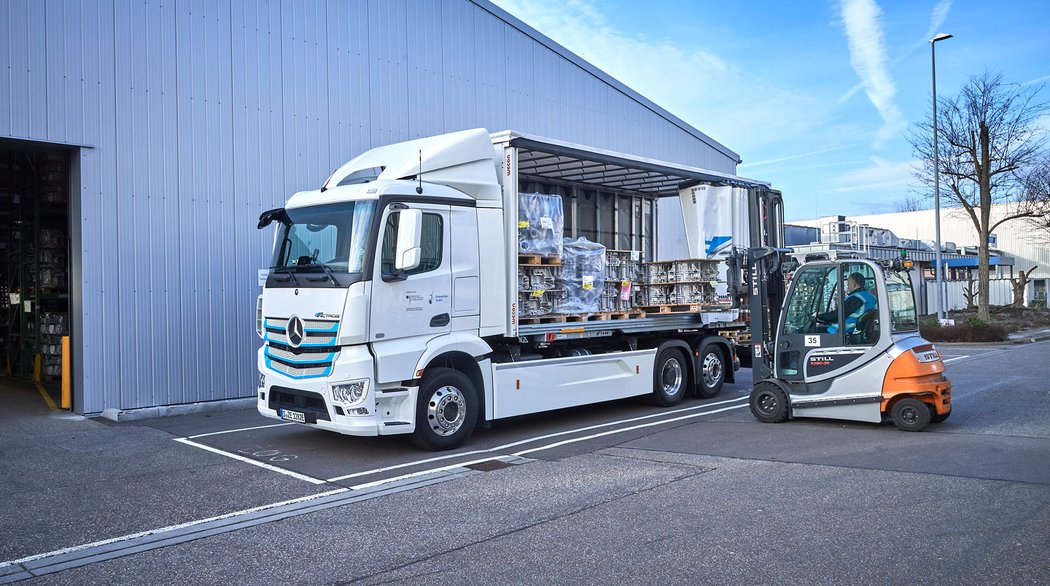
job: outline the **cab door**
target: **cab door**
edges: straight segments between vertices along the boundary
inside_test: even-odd
[[[373,270],[370,325],[370,341],[380,343],[422,336],[430,337],[450,332],[451,319],[451,295],[452,283],[450,233],[450,206],[414,203],[406,204],[396,203],[387,207],[384,211]],[[409,207],[422,211],[420,264],[414,269],[399,272],[393,267],[400,211]]]
[[[839,324],[842,318],[840,310],[840,267],[834,263],[804,266],[794,274],[778,329],[775,360],[776,376],[785,381],[800,382],[805,380],[807,355],[814,349],[838,347],[843,345],[842,327],[830,327]]]

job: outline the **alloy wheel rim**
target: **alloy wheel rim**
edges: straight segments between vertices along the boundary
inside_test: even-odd
[[[446,385],[439,388],[430,396],[427,406],[427,415],[428,423],[434,432],[440,436],[448,436],[454,434],[462,427],[466,417],[466,402],[465,397],[459,389],[453,386]]]
[[[671,359],[664,363],[662,374],[662,388],[665,395],[670,396],[676,396],[682,389],[682,383],[684,378],[681,364],[676,360]]]
[[[712,388],[720,382],[722,375],[722,362],[713,353],[709,353],[705,356],[702,368],[704,383],[708,388]]]

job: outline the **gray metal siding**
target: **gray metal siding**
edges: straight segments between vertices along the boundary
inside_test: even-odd
[[[280,205],[294,191],[317,187],[332,169],[371,146],[472,127],[522,132],[733,173],[736,160],[710,145],[673,119],[539,40],[497,8],[480,0],[260,1],[160,0],[3,0],[0,13],[0,136],[86,146],[79,150],[80,243],[73,275],[82,274],[83,329],[75,341],[83,359],[78,409],[88,412],[241,397],[253,393],[256,339],[253,328],[256,269],[267,265],[272,234],[253,229],[259,211]]]

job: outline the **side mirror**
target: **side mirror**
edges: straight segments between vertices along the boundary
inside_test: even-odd
[[[399,271],[408,271],[418,267],[421,260],[421,240],[422,214],[420,210],[414,209],[404,209],[399,212],[398,229],[394,261],[394,268]]]

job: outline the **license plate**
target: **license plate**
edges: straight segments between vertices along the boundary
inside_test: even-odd
[[[281,409],[279,412],[280,417],[283,419],[300,423],[306,423],[306,418],[304,413],[300,412]]]

